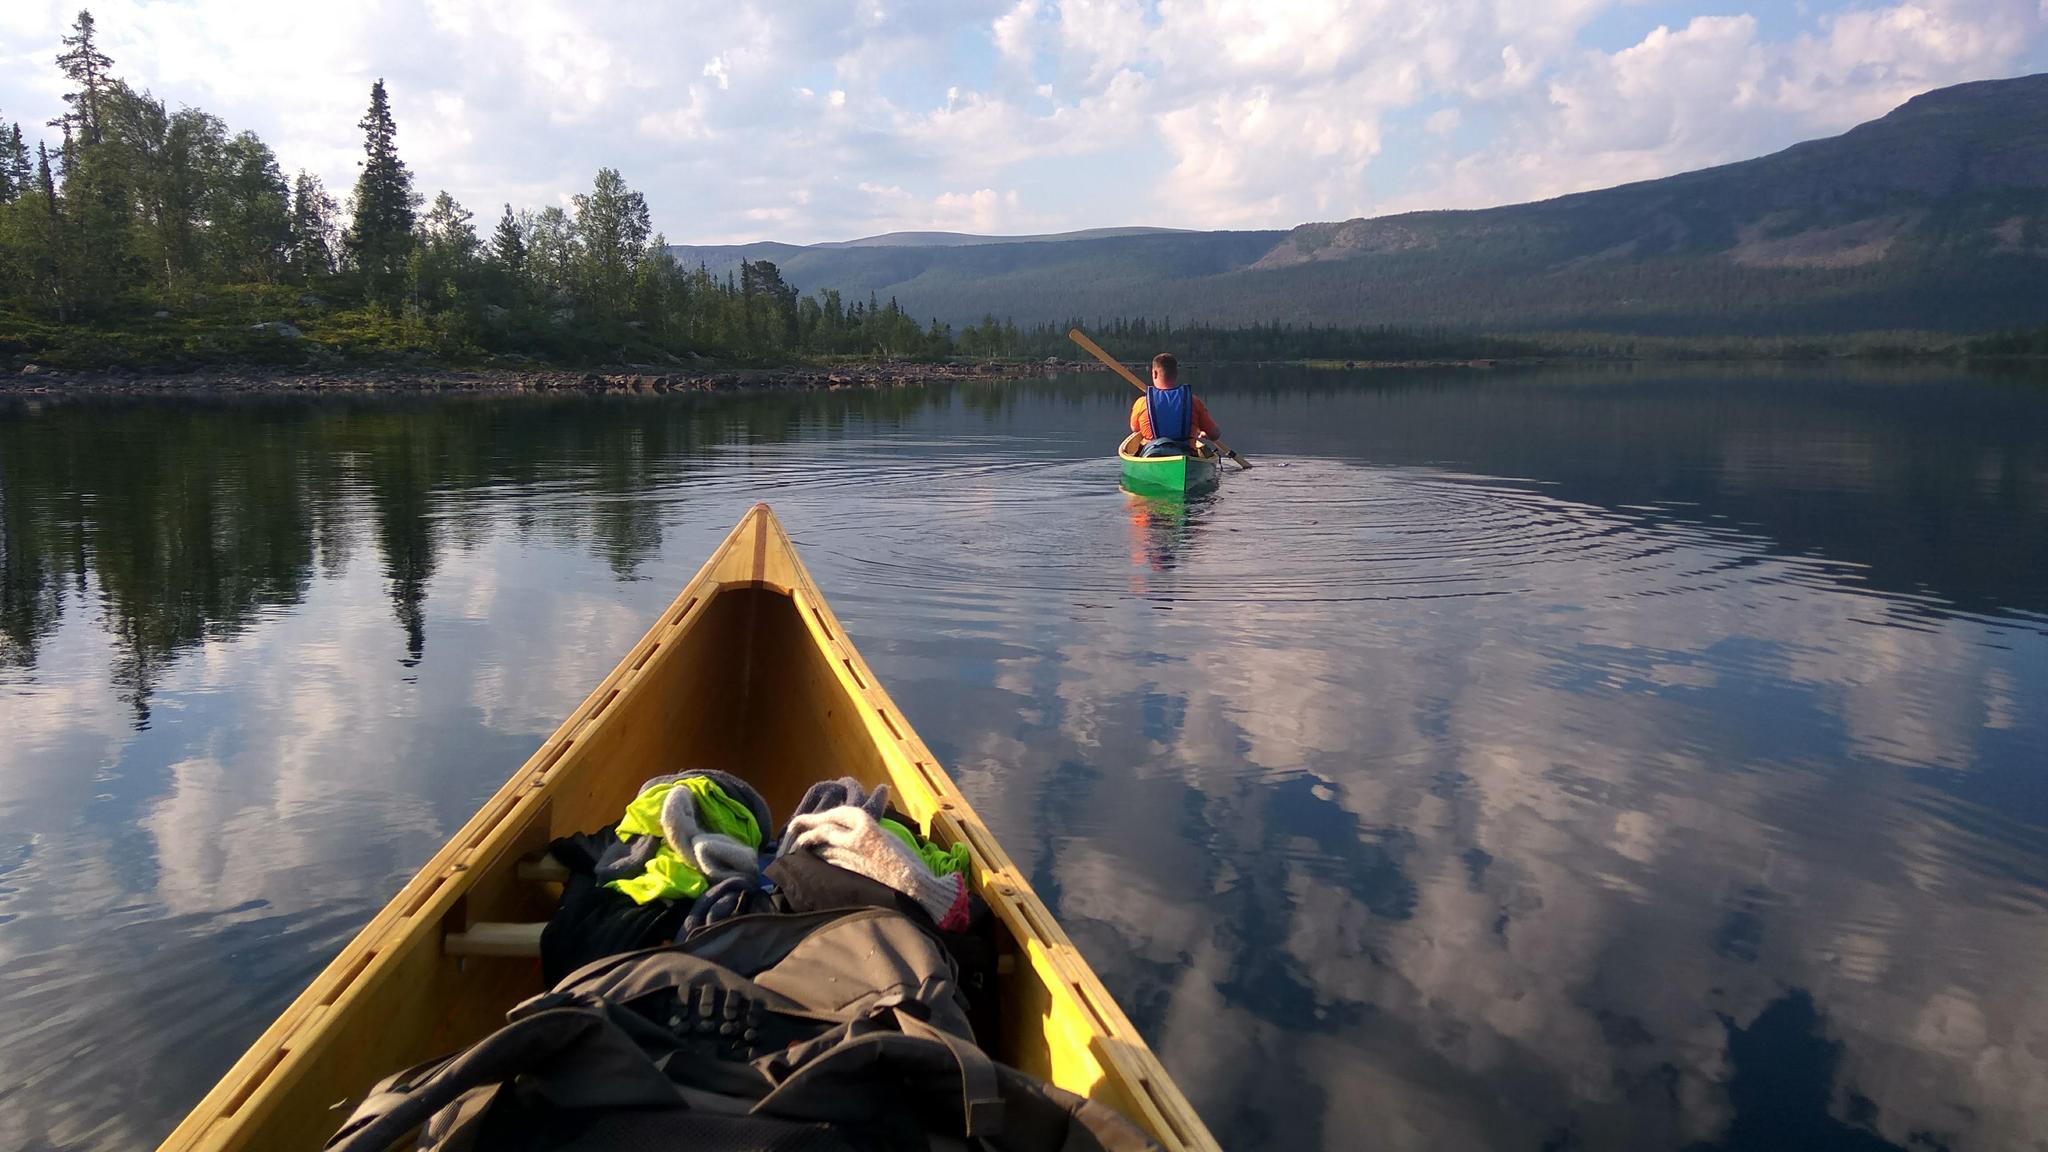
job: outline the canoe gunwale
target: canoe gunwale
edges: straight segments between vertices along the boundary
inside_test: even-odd
[[[1133,450],[1142,446],[1139,434],[1134,432],[1119,443],[1118,454],[1123,462],[1145,464],[1152,463],[1196,461],[1220,463],[1221,454],[1212,450],[1206,453],[1198,451],[1191,456],[1187,454],[1155,457],[1144,457],[1136,455]],[[1197,447],[1208,444],[1205,440],[1197,441]]]
[[[706,608],[720,594],[754,588],[788,597],[804,630],[857,712],[903,808],[938,842],[968,846],[975,886],[1016,941],[1020,969],[1028,965],[1049,996],[1044,1024],[1053,1083],[1117,1106],[1169,1149],[1216,1150],[1216,1141],[1017,867],[895,705],[849,640],[766,504],[754,506],[640,639],[528,759],[390,900],[267,1028],[161,1145],[162,1150],[268,1148],[266,1123],[284,1123],[282,1108],[315,1094],[324,1108],[335,1096],[307,1078],[315,1055],[328,1054],[351,1011],[405,992],[395,981],[404,966],[424,964],[423,947],[440,954],[445,933],[463,928],[465,901],[482,886],[505,881],[548,838],[555,788],[575,782],[558,771],[580,742],[597,738],[662,647],[680,640],[707,618]],[[346,1113],[334,1111],[324,1117],[330,1133]]]

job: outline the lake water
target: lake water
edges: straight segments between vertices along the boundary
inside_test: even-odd
[[[2042,1147],[2048,1104],[2048,383],[1921,371],[1646,369],[1518,375],[1234,372],[1195,378],[1233,443],[1262,466],[1183,507],[1121,494],[1110,450],[1131,397],[1107,375],[902,392],[707,398],[86,402],[0,408],[0,1148],[148,1147],[611,665],[752,502],[772,502],[851,635],[1229,1148],[1998,1150]]]

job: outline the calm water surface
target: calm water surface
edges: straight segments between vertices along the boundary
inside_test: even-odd
[[[139,1148],[161,1137],[263,1027],[611,665],[752,501],[772,501],[863,651],[1229,1147],[1492,1149],[2043,1149],[2048,1118],[2048,385],[1943,374],[1655,372],[1519,376],[1241,373],[1200,381],[1232,441],[1265,466],[1182,508],[1122,495],[1107,457],[1129,399],[1107,376],[878,395],[694,399],[81,403],[0,408],[0,1148]]]

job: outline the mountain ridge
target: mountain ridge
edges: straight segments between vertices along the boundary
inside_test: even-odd
[[[958,247],[993,244],[1075,241],[1112,238],[1122,236],[1185,232],[1193,230],[1151,226],[1112,226],[1045,234],[1023,235],[994,235],[941,231],[897,231],[843,241],[818,242],[800,247],[823,249],[866,247]]]
[[[1396,325],[1503,331],[1626,331],[1672,335],[1806,334],[1884,328],[1971,331],[2039,324],[2048,314],[2048,74],[1968,83],[1926,93],[1844,133],[1730,164],[1521,204],[1473,210],[1436,210],[1304,224],[1291,229],[1223,232],[1115,230],[1107,236],[980,238],[973,244],[740,245],[678,248],[683,258],[728,268],[741,259],[772,259],[802,289],[896,298],[912,314],[962,324],[988,314],[1028,322],[1123,316],[1233,324],[1273,321],[1326,325]]]

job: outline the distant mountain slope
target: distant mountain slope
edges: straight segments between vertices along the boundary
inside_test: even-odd
[[[819,243],[811,246],[817,248],[887,247],[955,247],[979,245],[1102,239],[1135,235],[1167,234],[1187,231],[1167,228],[1135,226],[1098,228],[1051,234],[1007,236],[935,231],[896,232],[844,241]]]
[[[1848,133],[1745,162],[1548,201],[1478,211],[1421,213],[1300,226],[1288,232],[1150,233],[1059,240],[982,238],[972,246],[852,247],[762,245],[681,250],[684,257],[726,267],[741,258],[775,260],[799,287],[895,297],[914,314],[960,323],[990,313],[1024,322],[1120,315],[1236,323],[1277,320],[1326,324],[1398,324],[1505,330],[1603,330],[1677,334],[1777,334],[1894,328],[1980,330],[2048,321],[2048,75],[1967,84],[1926,94]]]
[[[1020,320],[1065,317],[1075,291],[1082,286],[1097,300],[1114,301],[1127,315],[1151,311],[1145,300],[1162,286],[1204,281],[1252,265],[1289,234],[1283,231],[1241,232],[1165,232],[1094,239],[1042,240],[948,246],[797,247],[767,242],[740,246],[679,246],[672,250],[688,264],[703,263],[719,276],[742,260],[774,260],[788,281],[806,292],[837,288],[848,300],[894,296],[917,317],[934,316],[956,323],[976,320],[986,313]]]

